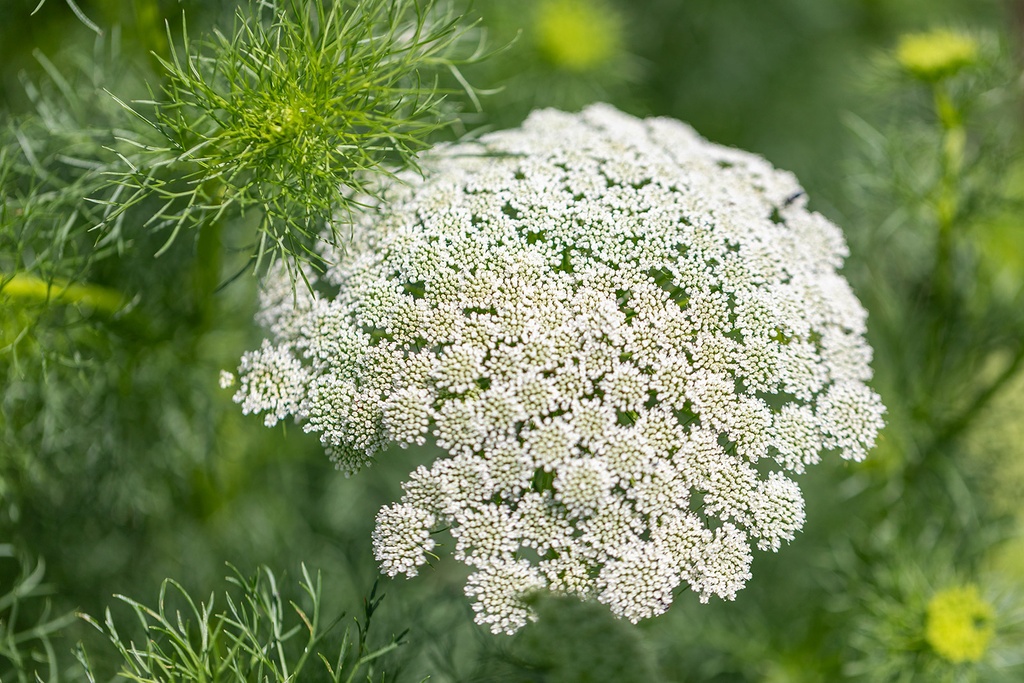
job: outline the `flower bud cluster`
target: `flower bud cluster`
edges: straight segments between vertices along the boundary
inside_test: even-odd
[[[400,502],[381,511],[372,543],[384,573],[413,575],[435,547],[433,531],[450,528],[456,558],[474,568],[467,587],[479,622],[498,632],[514,632],[532,616],[523,595],[543,589],[599,600],[633,622],[665,612],[680,588],[731,600],[749,578],[753,547],[778,551],[804,524],[804,503],[794,476],[828,453],[860,461],[874,442],[885,409],[869,387],[871,350],[864,341],[865,312],[838,270],[847,252],[838,227],[808,209],[796,179],[756,156],[708,143],[682,123],[664,119],[639,120],[601,104],[576,114],[536,111],[522,127],[434,150],[423,162],[424,173],[388,188],[389,201],[377,214],[358,225],[346,252],[323,254],[330,267],[316,280],[322,294],[294,297],[281,282],[267,290],[262,316],[274,339],[243,359],[236,399],[247,412],[265,412],[269,423],[290,414],[320,436],[341,469],[353,473],[389,443],[421,444],[431,437],[450,455],[412,472]]]

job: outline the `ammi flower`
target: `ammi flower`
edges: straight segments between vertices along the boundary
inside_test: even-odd
[[[381,510],[372,542],[384,573],[414,575],[435,547],[434,532],[450,528],[455,558],[474,568],[466,589],[481,622],[496,632],[514,632],[533,616],[522,596],[537,589],[596,599],[633,622],[665,612],[679,587],[687,586],[701,597],[733,599],[749,578],[753,548],[776,551],[804,525],[804,503],[795,476],[824,455],[863,459],[883,424],[881,400],[869,387],[871,350],[864,341],[865,312],[838,270],[847,251],[839,228],[808,209],[796,179],[756,156],[709,143],[677,120],[634,118],[603,104],[575,113],[536,111],[523,127],[436,149],[423,159],[423,177],[410,174],[388,188],[377,215],[360,222],[345,253],[323,250],[328,270],[314,280],[317,293],[295,299],[285,277],[267,289],[261,314],[273,338],[243,358],[236,398],[247,412],[262,412],[269,423],[292,416],[320,438],[341,469],[353,473],[389,443],[422,444],[430,437],[450,455],[412,473],[400,501]]]

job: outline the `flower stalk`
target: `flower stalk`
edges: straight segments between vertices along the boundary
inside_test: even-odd
[[[7,297],[24,301],[61,304],[80,305],[111,315],[121,310],[126,305],[126,298],[122,293],[111,288],[93,284],[72,283],[62,278],[55,278],[47,280],[25,273],[17,273],[10,277],[0,276],[0,297]]]
[[[936,288],[941,300],[948,303],[954,285],[953,258],[955,235],[955,227],[959,213],[962,175],[966,142],[966,133],[961,112],[950,95],[944,81],[932,83],[935,110],[942,132],[942,140],[940,158],[940,176],[937,188],[934,208],[938,227],[935,273]]]

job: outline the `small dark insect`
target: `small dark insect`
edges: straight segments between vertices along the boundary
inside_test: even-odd
[[[783,206],[789,206],[800,197],[805,195],[805,192],[802,190],[800,190],[791,195],[784,200]]]

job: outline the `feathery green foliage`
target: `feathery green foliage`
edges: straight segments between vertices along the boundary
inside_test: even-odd
[[[52,683],[58,680],[59,666],[52,638],[74,620],[73,614],[54,614],[48,599],[53,590],[44,583],[45,565],[41,559],[31,563],[9,545],[0,545],[0,561],[4,565],[14,562],[17,566],[17,571],[8,584],[7,573],[10,567],[4,566],[4,593],[0,597],[0,680],[25,683],[30,681]]]
[[[145,198],[156,197],[163,203],[144,221],[145,229],[171,228],[168,245],[180,231],[247,214],[256,215],[258,243],[253,249],[258,268],[265,257],[285,257],[291,266],[310,259],[309,245],[321,237],[343,245],[345,224],[352,212],[360,210],[365,195],[374,196],[374,175],[415,164],[415,154],[429,143],[435,133],[455,123],[456,104],[445,97],[454,93],[441,87],[441,77],[453,74],[473,94],[459,73],[459,65],[480,55],[461,14],[432,0],[278,0],[250,3],[237,11],[234,31],[193,43],[185,32],[183,48],[168,60],[159,59],[168,76],[160,98],[125,105],[151,129],[144,135],[125,137],[140,150],[124,157],[125,169],[116,180],[122,190],[105,200],[104,230],[119,237],[125,227],[118,220]]]
[[[977,63],[933,80],[921,79],[914,71],[896,64],[881,64],[881,84],[893,97],[886,105],[887,119],[873,126],[856,117],[848,117],[851,127],[862,141],[862,156],[853,176],[856,199],[863,203],[864,229],[854,235],[854,265],[871,284],[874,345],[879,354],[878,378],[906,397],[906,404],[896,406],[891,419],[904,422],[893,437],[902,439],[900,459],[908,465],[905,482],[933,461],[955,451],[955,443],[997,394],[1024,366],[1024,279],[1007,273],[1000,261],[1021,250],[1021,240],[1014,240],[999,254],[984,248],[1008,213],[1018,215],[1022,204],[1019,180],[1023,139],[1012,119],[1022,100],[1006,45],[990,34],[976,37]],[[864,260],[869,244],[875,257]]]
[[[224,594],[225,607],[217,612],[213,594],[207,602],[197,602],[181,585],[170,578],[163,583],[155,610],[126,596],[116,596],[132,608],[144,635],[144,645],[136,645],[134,639],[122,637],[109,608],[102,625],[90,616],[82,616],[109,639],[122,658],[121,677],[140,683],[259,681],[282,683],[306,679],[311,674],[306,667],[322,667],[331,683],[353,683],[362,672],[366,681],[374,681],[376,672],[385,675],[381,659],[401,645],[404,634],[393,635],[384,645],[372,645],[369,636],[372,617],[384,596],[376,593],[376,584],[364,604],[362,619],[355,622],[355,633],[346,626],[339,645],[328,640],[345,615],[326,622],[322,613],[322,584],[319,572],[314,579],[303,565],[301,586],[304,606],[284,598],[274,574],[268,567],[248,579],[236,571],[228,580],[237,590],[237,595]],[[85,652],[80,646],[78,656],[92,682],[96,678]]]
[[[34,80],[21,78],[33,110],[31,114],[0,119],[0,278],[4,281],[20,273],[48,282],[61,278],[72,282],[83,277],[90,264],[124,250],[125,243],[103,238],[89,231],[104,219],[100,208],[82,199],[104,193],[110,182],[105,175],[115,170],[120,161],[111,150],[124,116],[114,101],[99,92],[105,81],[131,76],[120,62],[117,38],[97,41],[95,50],[62,71],[40,52],[34,54],[47,77]]]
[[[68,7],[81,22],[90,29],[98,34],[102,33],[100,28],[86,15],[74,0],[65,0]],[[39,0],[38,4],[32,13],[35,14],[45,5],[46,0]]]

